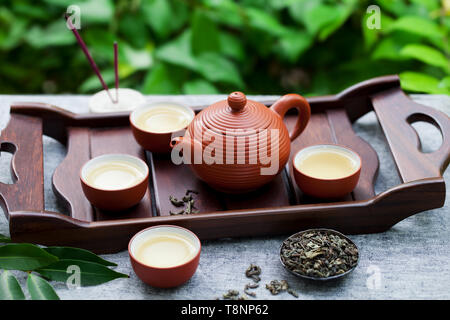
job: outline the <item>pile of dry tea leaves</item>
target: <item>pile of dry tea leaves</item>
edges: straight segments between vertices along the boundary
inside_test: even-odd
[[[195,206],[195,200],[192,195],[194,194],[198,194],[198,191],[192,190],[187,190],[185,194],[181,200],[178,199],[172,195],[169,196],[169,199],[172,204],[176,207],[182,207],[184,208],[179,211],[175,212],[169,211],[170,215],[190,214],[199,212]]]
[[[330,230],[312,230],[307,232],[301,232],[290,237],[283,242],[281,250],[281,260],[288,269],[295,273],[306,276],[318,278],[324,278],[342,274],[350,270],[356,266],[358,261],[358,250],[355,245],[337,233]]]

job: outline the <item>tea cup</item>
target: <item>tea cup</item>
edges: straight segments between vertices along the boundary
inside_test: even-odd
[[[136,157],[125,154],[106,154],[91,159],[83,165],[80,171],[80,179],[83,191],[87,199],[97,208],[108,211],[117,211],[129,208],[139,203],[145,194],[148,184],[149,169],[146,163],[142,160]]]
[[[158,102],[160,103],[147,104],[137,108],[131,113],[129,118],[133,134],[137,142],[146,150],[157,153],[169,153],[171,150],[170,143],[173,137],[182,135],[187,127],[195,117],[194,111],[190,108],[181,104],[170,102]]]
[[[351,192],[357,185],[361,171],[362,161],[359,155],[354,151],[349,148],[343,146],[331,144],[320,144],[311,146],[304,148],[297,152],[293,158],[293,171],[295,180],[298,186],[305,194],[319,198],[340,198]]]
[[[128,246],[128,250],[131,263],[133,269],[136,274],[143,282],[155,287],[163,288],[176,287],[186,282],[194,275],[199,263],[201,248],[201,243],[197,236],[189,230],[175,225],[159,225],[144,229],[136,234],[130,241]],[[171,240],[180,241],[181,251],[177,249],[175,243],[169,243]],[[157,239],[162,239],[159,243]]]

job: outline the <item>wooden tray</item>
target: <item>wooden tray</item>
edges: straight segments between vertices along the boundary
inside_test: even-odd
[[[365,233],[382,232],[403,219],[418,212],[443,206],[445,199],[445,184],[442,174],[450,161],[450,119],[445,114],[413,102],[400,90],[398,76],[386,76],[362,82],[335,96],[316,97],[308,99],[312,109],[312,117],[305,132],[292,143],[291,157],[300,148],[319,143],[336,143],[353,148],[361,155],[363,164],[359,184],[350,196],[332,203],[322,203],[302,195],[289,173],[291,164],[271,183],[256,192],[244,195],[227,195],[215,191],[194,177],[187,165],[174,166],[168,156],[157,156],[144,152],[136,143],[129,128],[128,113],[104,114],[73,114],[53,106],[39,103],[17,103],[11,106],[11,120],[1,136],[1,150],[13,153],[12,170],[16,182],[12,185],[0,184],[0,201],[9,220],[11,237],[15,242],[30,242],[48,245],[68,245],[86,248],[101,253],[115,252],[125,249],[131,236],[145,227],[161,224],[179,225],[192,230],[202,239],[291,233],[311,227],[333,228],[345,233]],[[152,175],[147,193],[139,205],[118,215],[107,214],[92,207],[82,193],[78,175],[81,165],[92,157],[111,152],[129,153],[146,160],[151,168]],[[352,131],[352,123],[371,110],[375,110],[385,134],[403,183],[376,196],[373,187],[379,165],[376,152]],[[67,146],[67,155],[52,176],[54,192],[66,203],[70,216],[44,210],[42,134],[50,136]],[[430,122],[440,129],[444,142],[438,151],[426,154],[421,152],[417,134],[410,124],[418,120]],[[170,216],[168,210],[174,210],[168,199],[169,195],[182,196],[188,188],[200,191],[196,203],[202,212],[197,214]],[[286,120],[288,127],[293,125],[296,117],[287,115]],[[197,112],[203,107],[195,107]]]

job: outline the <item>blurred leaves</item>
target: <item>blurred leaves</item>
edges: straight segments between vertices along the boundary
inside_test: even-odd
[[[425,63],[429,65],[440,67],[445,70],[449,70],[450,63],[449,59],[447,59],[443,53],[429,46],[420,44],[409,44],[404,46],[400,52],[402,56],[416,59]]]
[[[94,76],[73,35],[65,26],[62,16],[70,5],[79,5],[81,14],[81,34],[108,84],[114,84],[112,43],[116,40],[119,44],[119,71],[122,86],[126,85],[147,93],[183,94],[225,93],[235,89],[257,94],[279,94],[291,91],[306,94],[331,94],[364,79],[385,74],[402,73],[401,82],[404,89],[415,92],[444,93],[448,90],[450,48],[449,44],[450,10],[447,1],[433,0],[312,0],[115,0],[38,0],[32,3],[27,0],[16,0],[0,8],[0,93],[30,93],[45,92],[49,86],[55,88],[56,92],[93,92],[102,88],[98,79]],[[367,21],[372,14],[367,12],[368,5],[379,5],[381,16],[381,29],[369,29]],[[54,86],[44,85],[50,81]]]
[[[427,92],[437,94],[450,94],[450,90],[446,87],[440,84],[439,80],[433,77],[423,73],[406,71],[400,74],[400,78],[403,87],[407,90],[415,92]]]

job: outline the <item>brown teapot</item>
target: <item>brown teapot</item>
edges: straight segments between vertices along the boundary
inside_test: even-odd
[[[241,92],[234,92],[229,95],[227,100],[217,102],[198,113],[188,127],[184,136],[174,138],[171,143],[172,149],[172,161],[177,164],[183,162],[189,164],[196,176],[217,190],[229,193],[245,193],[256,189],[271,181],[284,167],[290,156],[290,142],[296,138],[305,128],[310,118],[310,107],[306,99],[297,94],[285,94],[268,109],[264,104],[250,100]],[[297,123],[290,134],[282,120],[284,116],[290,108],[296,108],[298,112]]]

